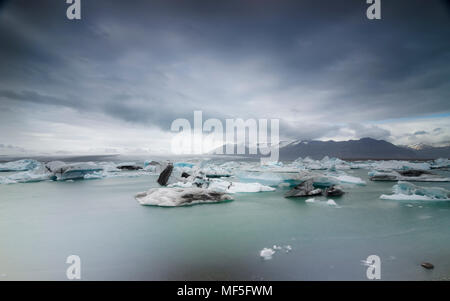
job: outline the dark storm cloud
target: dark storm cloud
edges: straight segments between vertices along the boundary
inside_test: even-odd
[[[153,125],[168,131],[171,122],[178,117],[192,119],[193,110],[203,110],[206,118],[284,117],[286,110],[299,113],[297,121],[282,121],[283,135],[311,139],[340,134],[342,123],[353,123],[347,127],[357,136],[389,137],[389,131],[374,127],[361,126],[361,122],[445,112],[450,111],[450,51],[450,12],[447,1],[382,1],[382,21],[370,21],[365,18],[366,3],[362,0],[336,1],[199,1],[82,1],[82,21],[70,21],[65,18],[66,1],[32,0],[7,1],[0,9],[0,99],[19,107],[31,103],[68,107],[76,110],[99,112],[124,121]],[[251,87],[262,75],[271,75],[272,81],[261,80],[259,87]],[[302,125],[304,115],[318,118]],[[247,69],[245,63],[257,61]],[[271,98],[266,103],[259,100],[265,97]]]

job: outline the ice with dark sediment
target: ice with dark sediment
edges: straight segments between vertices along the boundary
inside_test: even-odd
[[[424,187],[418,186],[408,182],[400,181],[395,185],[393,187],[393,194],[389,195],[384,194],[379,197],[382,199],[390,200],[409,201],[450,201],[450,191],[440,187]]]
[[[411,170],[403,170],[381,171],[371,171],[368,173],[371,181],[403,181],[426,182],[449,182],[450,178],[441,176],[426,170],[415,170],[409,169]]]
[[[142,168],[144,167],[140,166],[134,162],[124,162],[117,165],[116,168],[122,170],[137,170],[144,169]]]
[[[173,187],[171,188],[165,187],[163,188],[152,188],[146,192],[142,192],[135,195],[135,199],[142,205],[146,205],[168,207],[190,206],[191,205],[206,203],[217,203],[229,201],[233,199],[231,196],[222,192],[201,188],[185,188]]]
[[[208,179],[201,182],[179,182],[172,184],[168,185],[168,187],[179,187],[183,188],[196,187],[197,185],[201,187],[206,187],[213,190],[218,191],[224,192],[232,194],[237,193],[249,193],[264,192],[275,191],[275,188],[257,183],[246,183],[229,181],[222,179]]]
[[[322,189],[315,187],[312,179],[303,182],[292,189],[285,193],[285,197],[289,198],[292,197],[298,197],[315,196],[322,195],[323,192]]]
[[[67,163],[60,161],[51,161],[44,166],[55,176],[57,180],[82,179],[83,179],[85,175],[96,172],[99,172],[103,170],[101,167],[91,162],[83,163]]]

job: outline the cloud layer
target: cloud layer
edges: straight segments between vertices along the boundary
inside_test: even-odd
[[[343,139],[369,137],[389,140],[396,143],[445,143],[449,142],[450,80],[450,7],[447,1],[383,1],[381,21],[370,21],[365,18],[366,1],[252,1],[248,0],[230,1],[82,1],[82,21],[70,21],[65,17],[66,1],[18,0],[4,2],[0,7],[0,102],[1,143],[33,149],[83,150],[93,146],[100,148],[141,148],[155,151],[170,148],[167,136],[172,121],[178,118],[192,118],[194,110],[202,110],[205,118],[281,118],[281,138],[328,139]]]

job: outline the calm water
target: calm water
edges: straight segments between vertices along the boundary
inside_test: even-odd
[[[145,176],[137,178],[115,178],[69,182],[47,182],[5,185],[0,185],[0,280],[66,280],[66,257],[74,253],[82,258],[82,280],[222,280],[229,279],[252,280],[366,280],[366,267],[359,262],[373,253],[381,257],[381,280],[433,280],[450,278],[450,202],[417,203],[380,200],[379,195],[390,192],[394,183],[368,182],[367,186],[348,189],[349,193],[335,200],[339,207],[305,203],[304,199],[286,199],[281,196],[287,189],[264,193],[236,194],[234,202],[175,208],[143,207],[133,199],[135,193],[155,187],[156,176]],[[264,261],[259,255],[259,250],[276,245],[291,245],[292,252],[277,251],[272,260]],[[435,264],[435,270],[425,270],[420,265],[424,260]],[[449,183],[417,183],[422,186],[440,186],[450,189]],[[367,179],[367,170],[356,170],[348,173]]]

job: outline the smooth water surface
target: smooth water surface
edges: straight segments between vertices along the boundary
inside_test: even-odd
[[[373,254],[381,257],[381,280],[434,280],[450,278],[450,202],[404,202],[381,200],[379,195],[391,192],[393,182],[370,182],[367,178],[367,170],[353,170],[348,173],[367,180],[367,186],[346,187],[347,194],[335,200],[337,207],[327,205],[325,197],[317,198],[325,202],[305,203],[305,198],[287,199],[282,196],[288,188],[278,188],[275,192],[235,194],[232,202],[173,208],[148,207],[139,205],[133,198],[134,194],[156,186],[156,176],[152,175],[133,178],[113,178],[67,182],[48,182],[0,185],[0,280],[66,280],[66,258],[72,254],[80,256],[82,280],[328,280],[366,280],[366,267],[360,262]],[[290,252],[277,251],[271,260],[264,260],[259,255],[260,250],[274,245],[293,247]],[[415,183],[422,186],[439,186],[450,189],[449,183]],[[435,265],[435,270],[426,270],[419,265],[425,260]]]

